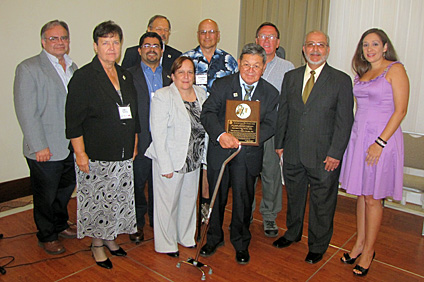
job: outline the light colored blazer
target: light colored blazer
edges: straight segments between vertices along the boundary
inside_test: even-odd
[[[189,116],[179,92],[174,83],[169,86],[160,89],[155,92],[151,102],[150,121],[151,132],[152,138],[152,142],[146,151],[145,155],[158,163],[160,168],[160,174],[168,174],[181,169],[184,165],[186,160],[191,130],[191,125]],[[201,106],[206,99],[206,91],[200,87],[194,85],[194,91]]]
[[[15,74],[14,89],[14,102],[16,114],[24,136],[23,141],[23,152],[25,157],[36,160],[36,152],[48,147],[52,154],[51,161],[56,161],[65,159],[69,154],[68,146],[70,141],[65,138],[65,107],[67,92],[59,75],[43,50],[39,55],[30,58],[25,60],[17,66]],[[74,63],[71,68],[74,71],[78,68]]]

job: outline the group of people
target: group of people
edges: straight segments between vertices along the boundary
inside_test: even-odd
[[[351,252],[343,255],[341,262],[348,264],[358,263],[353,270],[355,275],[365,276],[375,255],[375,244],[382,217],[382,199],[389,196],[399,201],[402,194],[403,143],[400,124],[406,113],[409,93],[408,78],[387,35],[381,29],[370,29],[362,35],[351,64],[356,74],[354,85],[348,75],[327,65],[330,49],[328,35],[318,30],[306,34],[302,50],[307,65],[295,69],[293,64],[278,55],[277,50],[281,50],[279,29],[269,21],[261,24],[256,31],[255,42],[244,45],[238,60],[217,46],[221,35],[217,23],[209,18],[200,22],[197,33],[199,46],[183,53],[167,45],[172,25],[166,17],[158,15],[152,17],[138,45],[127,49],[121,66],[117,64],[121,54],[122,29],[112,21],[101,22],[93,31],[93,47],[96,54],[91,62],[79,69],[68,56],[70,37],[67,23],[57,20],[49,21],[41,30],[42,53],[20,63],[15,71],[14,94],[16,113],[24,135],[23,148],[29,168],[34,197],[34,217],[39,245],[49,254],[61,254],[66,250],[58,237],[73,238],[92,237],[91,249],[94,259],[99,266],[109,269],[113,267],[104,249],[117,256],[125,256],[126,252],[114,241],[119,234],[129,234],[129,238],[136,243],[143,241],[146,212],[154,233],[155,251],[174,257],[179,257],[179,245],[189,248],[196,247],[196,204],[200,181],[202,206],[207,210],[223,161],[240,146],[240,141],[224,128],[228,100],[260,101],[259,146],[242,146],[241,151],[225,168],[214,206],[211,212],[206,244],[200,248],[200,256],[209,257],[224,243],[223,221],[230,186],[233,206],[230,228],[230,240],[236,252],[235,259],[240,265],[249,263],[250,226],[255,203],[255,188],[259,176],[262,183],[262,199],[260,205],[265,236],[278,237],[279,229],[275,220],[282,207],[282,176],[287,190],[287,231],[272,244],[278,248],[284,248],[302,239],[306,200],[309,192],[308,253],[304,261],[314,264],[321,260],[331,241],[339,181],[348,192],[357,196],[357,240]],[[77,184],[77,228],[68,224],[67,203]],[[353,115],[354,94],[357,100],[357,113]]]

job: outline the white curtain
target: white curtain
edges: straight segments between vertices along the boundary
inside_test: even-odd
[[[422,18],[424,14],[424,0],[330,0],[330,14],[328,28],[328,33],[330,37],[330,49],[329,64],[344,71],[353,77],[353,73],[351,69],[351,60],[360,37],[367,29],[375,27],[383,29],[387,33],[395,48],[400,61],[404,64],[410,81],[410,95],[408,112],[402,124],[402,130],[424,133],[424,75],[422,71],[424,63],[424,22]]]

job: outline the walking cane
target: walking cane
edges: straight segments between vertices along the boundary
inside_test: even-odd
[[[206,276],[204,271],[203,271],[202,267],[209,268],[208,274],[211,275],[212,273],[212,268],[209,266],[198,261],[199,256],[207,231],[209,227],[209,223],[212,211],[215,201],[219,187],[221,182],[225,167],[241,150],[241,145],[239,145],[237,150],[228,157],[223,163],[221,167],[214,191],[209,208],[208,214],[204,222],[201,234],[200,242],[197,246],[197,249],[195,258],[188,258],[187,261],[181,261],[177,263],[176,267],[180,269],[181,263],[193,266],[197,268],[202,274],[201,280],[206,280]]]

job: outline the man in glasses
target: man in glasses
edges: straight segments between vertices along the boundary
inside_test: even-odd
[[[210,220],[210,226],[207,236],[207,242],[200,251],[200,255],[206,257],[213,255],[219,247],[224,244],[224,234],[222,228],[229,187],[232,186],[232,200],[233,204],[230,235],[231,242],[236,252],[236,261],[240,264],[247,264],[250,260],[248,249],[251,237],[249,229],[255,190],[254,186],[256,177],[258,176],[262,166],[263,143],[274,135],[277,111],[278,93],[277,89],[263,79],[261,77],[265,69],[266,61],[266,54],[264,49],[258,45],[251,43],[244,46],[239,59],[239,72],[216,80],[212,86],[210,95],[203,105],[201,121],[205,129],[210,136],[207,155],[208,167],[207,171],[210,195],[213,193],[222,163],[240,144],[239,140],[230,133],[225,131],[226,100],[249,101],[260,101],[260,115],[259,146],[243,146],[238,155],[228,163],[225,169]]]
[[[161,64],[163,68],[169,72],[174,61],[177,58],[181,55],[180,51],[168,45],[167,46],[171,32],[171,24],[169,20],[164,16],[160,15],[156,15],[149,19],[147,28],[147,32],[156,32],[162,39],[163,43],[163,47],[161,60]],[[141,59],[140,55],[138,51],[139,46],[135,46],[128,48],[125,52],[124,58],[122,62],[122,67],[127,68],[127,69],[140,63]]]
[[[264,235],[268,237],[274,237],[278,236],[278,227],[275,220],[282,207],[282,185],[280,160],[275,152],[274,145],[274,136],[264,143],[264,154],[261,174],[262,192],[262,199],[260,205],[260,212],[263,218]],[[278,28],[272,23],[268,22],[264,22],[257,28],[256,35],[256,43],[264,48],[266,52],[266,68],[262,77],[276,88],[280,95],[282,82],[284,78],[285,73],[295,68],[291,62],[276,56],[276,51],[280,44],[280,34]],[[255,209],[255,201],[252,208]]]
[[[138,154],[134,160],[134,182],[135,200],[137,224],[137,233],[129,235],[131,241],[138,243],[144,240],[144,235],[143,228],[145,224],[145,215],[148,210],[150,225],[153,226],[153,192],[152,169],[152,160],[143,155],[152,141],[151,137],[149,121],[150,109],[150,102],[155,91],[165,86],[171,85],[171,78],[169,72],[160,63],[163,47],[163,42],[161,36],[155,32],[147,32],[141,36],[139,43],[138,52],[141,59],[140,63],[128,69],[133,76],[134,83],[137,93],[137,97],[139,116],[141,131],[138,135]],[[146,201],[144,190],[147,181],[148,187],[148,201]]]
[[[76,227],[69,227],[67,206],[76,183],[73,155],[68,148],[69,142],[65,136],[65,105],[67,94],[67,85],[77,67],[68,55],[70,42],[68,25],[64,21],[54,20],[45,24],[41,30],[41,43],[43,49],[40,54],[25,60],[18,65],[16,69],[14,85],[14,101],[16,114],[23,133],[23,152],[29,166],[34,206],[34,219],[38,230],[37,234],[38,244],[49,254],[59,254],[65,251],[63,244],[58,240],[59,236],[66,238],[76,238]]]
[[[199,45],[195,48],[184,53],[183,55],[192,58],[194,62],[196,75],[195,80],[195,84],[204,88],[209,96],[213,82],[217,79],[237,72],[237,62],[232,55],[221,49],[217,48],[218,43],[220,39],[220,32],[217,23],[210,19],[205,19],[199,23],[197,34]],[[201,201],[202,207],[201,211],[204,217],[207,213],[210,201],[208,192],[209,190],[206,178],[206,164],[204,163],[202,174],[202,194]],[[206,137],[205,144],[207,144],[208,137]]]
[[[340,169],[340,163],[348,142],[353,122],[353,104],[352,81],[348,75],[329,66],[326,62],[330,51],[328,36],[320,31],[311,31],[306,35],[302,51],[307,61],[306,65],[286,73],[282,87],[280,98],[275,139],[275,150],[280,157],[284,151],[284,158],[283,173],[286,186],[288,201],[286,225],[287,229],[284,235],[272,244],[278,248],[284,248],[302,239],[305,207],[309,189],[308,253],[304,261],[313,264],[319,262],[328,248],[333,232],[333,219],[336,208]]]

